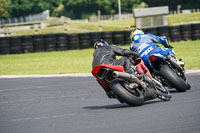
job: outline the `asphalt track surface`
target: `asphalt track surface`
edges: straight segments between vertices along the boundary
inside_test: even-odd
[[[200,133],[200,73],[195,73],[191,74],[187,74],[187,77],[192,86],[191,90],[184,93],[178,93],[174,91],[172,93],[172,97],[171,101],[164,102],[158,99],[147,102],[142,106],[136,107],[131,107],[125,104],[121,104],[116,100],[108,99],[101,87],[97,83],[93,77],[65,77],[21,78],[6,78],[0,79],[0,133],[131,133]]]

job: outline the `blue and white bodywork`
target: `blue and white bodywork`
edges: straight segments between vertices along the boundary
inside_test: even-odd
[[[130,49],[131,50],[137,53],[141,57],[145,64],[151,72],[151,68],[149,60],[151,55],[155,55],[156,59],[160,60],[164,58],[165,56],[170,55],[175,55],[175,53],[172,49],[168,48],[168,42],[166,37],[160,37],[150,34],[146,34],[142,35],[138,35],[137,40],[136,40],[131,44]],[[162,44],[165,48],[162,48],[155,44],[158,43]]]

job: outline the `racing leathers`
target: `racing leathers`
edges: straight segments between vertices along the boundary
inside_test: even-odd
[[[132,65],[134,64],[129,59],[125,57],[117,60],[116,57],[117,56],[126,56],[130,55],[134,56],[138,56],[137,53],[131,51],[127,49],[123,49],[118,47],[115,45],[105,45],[96,49],[95,50],[93,54],[93,58],[92,67],[93,68],[97,65],[105,64],[114,65],[120,65],[124,67],[126,71],[126,72],[130,73],[134,73],[136,67]],[[107,89],[102,86],[100,82],[98,83],[103,87],[106,92],[107,96],[110,98],[116,98],[113,92],[111,91],[107,91]]]
[[[122,58],[117,60],[116,57],[117,56],[126,56],[130,55],[135,56],[138,54],[127,49],[123,49],[118,47],[115,45],[109,45],[107,46],[100,47],[96,49],[95,50],[93,54],[93,60],[92,65],[93,69],[96,65],[104,64],[115,65],[119,65],[124,66],[125,70],[129,73],[133,73],[134,70],[133,69],[134,66],[132,65],[131,60],[130,60],[127,58]]]

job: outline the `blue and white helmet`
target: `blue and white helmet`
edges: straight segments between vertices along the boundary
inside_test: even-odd
[[[144,32],[140,29],[137,28],[133,30],[130,35],[130,39],[133,41],[134,41],[138,40],[141,35],[144,35]]]

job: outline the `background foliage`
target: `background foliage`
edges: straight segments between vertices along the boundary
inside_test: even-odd
[[[16,17],[25,16],[27,15],[39,13],[45,10],[49,9],[52,16],[66,16],[75,19],[86,18],[92,14],[96,14],[98,10],[100,10],[102,14],[110,14],[117,13],[118,11],[118,0],[0,0],[0,19],[3,18]],[[150,6],[148,7],[161,6],[168,5],[171,11],[172,10],[176,10],[177,6],[177,5],[181,5],[183,10],[184,9],[193,9],[200,8],[199,4],[200,0],[147,0],[121,0],[121,6],[122,12],[132,12],[133,8],[141,7],[145,7]]]

